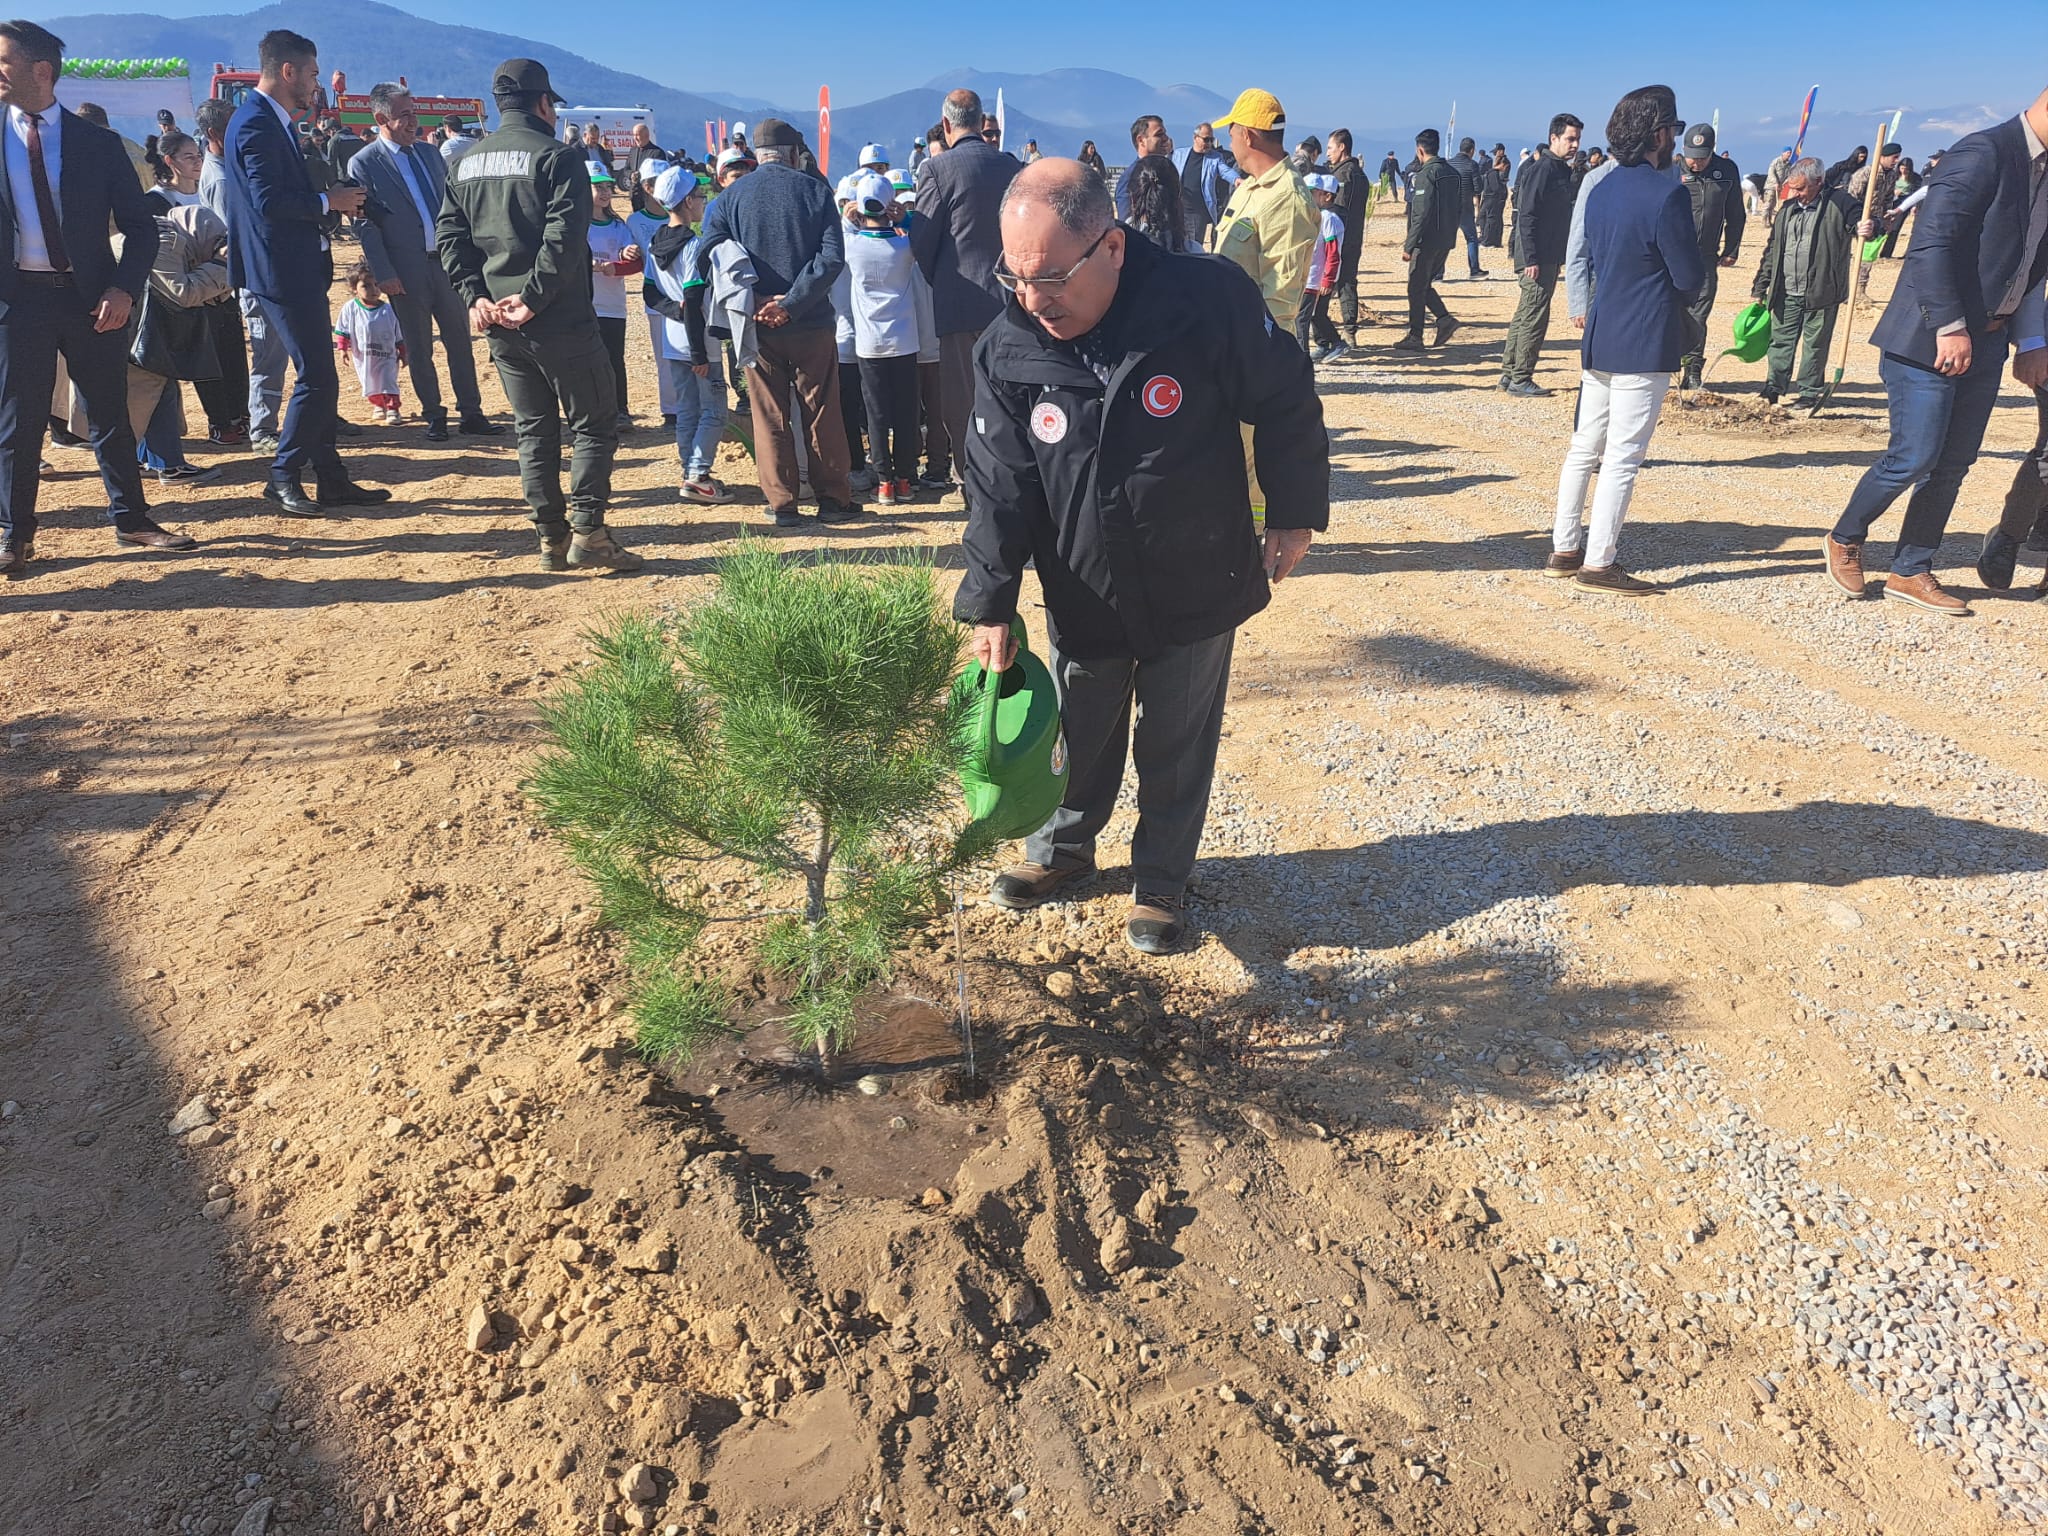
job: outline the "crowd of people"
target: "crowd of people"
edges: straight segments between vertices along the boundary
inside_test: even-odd
[[[2039,406],[2040,432],[1976,566],[1988,589],[2010,587],[2021,547],[2043,548],[2048,497],[2048,96],[1914,170],[1895,143],[1827,165],[1789,152],[1747,179],[1662,85],[1623,95],[1590,149],[1581,117],[1560,111],[1511,174],[1507,150],[1420,130],[1408,162],[1390,151],[1369,173],[1347,129],[1292,142],[1280,100],[1254,88],[1180,147],[1157,115],[1132,123],[1129,162],[1114,170],[1090,141],[1073,160],[1004,150],[1001,127],[973,90],[952,90],[901,166],[877,143],[832,184],[797,126],[767,117],[701,162],[661,148],[643,123],[622,150],[593,123],[569,123],[543,64],[509,59],[494,72],[495,130],[449,120],[426,130],[402,81],[369,92],[373,135],[320,118],[316,44],[282,29],[261,39],[259,83],[239,105],[206,101],[189,135],[167,116],[144,150],[55,101],[63,44],[35,22],[0,22],[0,103],[8,112],[0,211],[11,259],[0,273],[0,575],[30,574],[46,435],[95,454],[117,542],[173,551],[195,543],[151,519],[143,471],[167,485],[210,473],[186,460],[182,384],[191,382],[212,446],[247,446],[267,461],[264,500],[277,515],[318,520],[393,498],[349,473],[336,356],[346,358],[377,426],[417,420],[427,441],[502,433],[483,408],[473,347],[481,337],[508,401],[543,568],[632,571],[644,563],[607,528],[617,444],[635,428],[627,350],[646,336],[685,505],[732,501],[717,469],[729,434],[745,445],[773,526],[835,525],[964,484],[968,573],[955,606],[985,664],[1007,667],[1023,569],[1035,567],[1048,614],[1072,776],[1067,803],[994,887],[1003,906],[1036,906],[1086,877],[1132,750],[1140,783],[1130,943],[1149,954],[1176,947],[1214,764],[1234,631],[1299,563],[1328,519],[1329,444],[1315,380],[1361,344],[1357,273],[1374,211],[1401,208],[1407,317],[1391,353],[1442,349],[1460,328],[1437,285],[1461,246],[1467,279],[1486,279],[1481,251],[1505,247],[1518,287],[1498,387],[1531,397],[1559,281],[1580,347],[1575,428],[1560,465],[1548,576],[1609,595],[1654,595],[1618,558],[1632,489],[1669,390],[1700,386],[1720,271],[1736,263],[1752,219],[1767,223],[1750,305],[1735,327],[1768,356],[1765,398],[1797,407],[1821,400],[1835,317],[1917,216],[1893,294],[1875,328],[1891,438],[1822,542],[1826,579],[1847,596],[1869,595],[1862,550],[1875,522],[1910,493],[1884,596],[1941,615],[1970,611],[1935,578],[1933,559],[1996,402],[2008,351]],[[342,303],[333,308],[337,246],[352,243]]]

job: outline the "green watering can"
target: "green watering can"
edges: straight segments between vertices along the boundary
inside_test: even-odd
[[[1044,825],[1065,798],[1069,766],[1054,680],[1046,665],[1030,651],[1021,619],[1010,626],[1018,647],[1012,665],[998,676],[971,660],[954,685],[955,698],[968,706],[961,734],[960,775],[969,815],[1001,839],[1023,838]]]
[[[1772,323],[1767,307],[1761,302],[1753,302],[1736,315],[1733,325],[1733,336],[1735,346],[1723,352],[1721,356],[1735,355],[1740,361],[1753,363],[1763,358],[1768,349]]]

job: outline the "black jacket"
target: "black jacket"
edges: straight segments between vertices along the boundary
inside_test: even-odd
[[[1808,311],[1835,306],[1846,300],[1856,247],[1855,229],[1860,220],[1860,207],[1843,189],[1823,192],[1813,217],[1816,221],[1808,248],[1808,268],[1805,278],[1805,304]],[[1752,289],[1752,295],[1776,312],[1785,289],[1783,268],[1789,215],[1798,202],[1797,198],[1783,203],[1773,216],[1771,231]]]
[[[1515,218],[1511,243],[1513,264],[1517,268],[1560,268],[1565,261],[1576,194],[1572,164],[1543,147],[1525,166],[1514,187]]]
[[[1035,564],[1055,643],[1077,658],[1148,657],[1231,630],[1267,606],[1270,596],[1250,502],[1240,424],[1250,423],[1270,528],[1323,530],[1328,524],[1329,449],[1311,365],[1299,344],[1271,323],[1261,293],[1241,269],[1220,257],[1163,253],[1147,241],[1128,234],[1118,298],[1100,328],[1114,361],[1106,385],[1072,345],[1054,341],[1011,300],[976,345],[975,426],[964,457],[966,574],[955,599],[955,617],[973,624],[1004,623],[1016,615],[1024,566]]]
[[[1001,251],[999,208],[1010,181],[1022,168],[1018,161],[980,139],[969,136],[923,162],[915,173],[916,205],[920,217],[912,226],[912,248],[932,290],[935,330],[941,335],[982,330],[1003,308],[1003,292],[991,274]]]
[[[1404,253],[1427,251],[1433,254],[1449,251],[1457,242],[1464,212],[1469,211],[1463,179],[1447,161],[1438,158],[1416,165],[1409,197],[1407,231],[1403,246]]]
[[[1484,170],[1474,156],[1462,152],[1448,158],[1446,163],[1459,175],[1467,201],[1465,211],[1469,212],[1481,193]]]
[[[1703,259],[1710,265],[1720,259],[1738,256],[1746,226],[1742,181],[1737,165],[1726,155],[1714,154],[1704,172],[1696,173],[1680,161],[1680,180],[1688,192]]]
[[[55,130],[59,135],[60,183],[57,189],[62,240],[75,277],[75,286],[67,292],[41,288],[23,290],[13,258],[17,206],[34,198],[32,187],[12,185],[0,156],[0,248],[10,258],[0,266],[0,320],[17,301],[35,304],[68,303],[91,310],[110,287],[125,290],[139,307],[158,249],[160,234],[119,136],[59,107]],[[111,245],[110,227],[125,237],[118,261]],[[44,407],[29,401],[23,408],[39,417]]]
[[[1367,220],[1367,208],[1373,185],[1362,164],[1354,155],[1331,167],[1329,173],[1337,179],[1339,186],[1335,208],[1343,223],[1343,233],[1340,251],[1346,260],[1354,259],[1361,249]]]

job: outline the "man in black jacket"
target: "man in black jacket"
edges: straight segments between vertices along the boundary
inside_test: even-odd
[[[0,273],[0,576],[25,576],[33,554],[40,459],[60,354],[83,401],[118,543],[190,549],[195,541],[160,529],[149,517],[126,403],[131,313],[145,292],[160,237],[118,136],[57,106],[54,87],[62,66],[62,41],[32,21],[0,22],[0,133],[5,133],[5,163],[0,165]],[[118,260],[109,241],[110,223],[125,237]]]
[[[1013,910],[1037,906],[1095,872],[1095,843],[1117,800],[1128,743],[1139,779],[1127,940],[1144,954],[1169,952],[1184,934],[1182,907],[1206,816],[1236,627],[1264,608],[1328,520],[1329,447],[1307,354],[1270,317],[1259,289],[1232,263],[1166,252],[1117,224],[1103,183],[1078,161],[1046,159],[1022,170],[1003,200],[1001,281],[1016,294],[976,347],[975,429],[964,464],[969,512],[956,617],[974,626],[973,654],[989,668],[1007,668],[1024,567],[1035,565],[1048,619],[1071,770],[1066,802],[1027,844],[1026,862],[998,876],[990,898]],[[1267,510],[1263,548],[1253,518],[1240,425],[1251,426]]]
[[[1353,139],[1349,129],[1339,128],[1330,132],[1328,144],[1329,173],[1337,178],[1339,189],[1333,209],[1342,221],[1343,231],[1335,289],[1346,345],[1356,346],[1358,317],[1357,278],[1372,189],[1370,180],[1353,150]]]
[[[1440,136],[1433,127],[1418,133],[1416,159],[1408,206],[1407,230],[1402,259],[1409,264],[1408,281],[1409,324],[1407,334],[1394,344],[1394,350],[1423,351],[1422,328],[1426,314],[1435,316],[1437,323],[1435,345],[1443,346],[1458,327],[1433,285],[1448,252],[1455,244],[1461,228],[1459,208],[1462,202],[1470,212],[1462,178],[1439,156]]]
[[[1479,248],[1476,224],[1478,201],[1482,191],[1483,170],[1475,157],[1476,140],[1468,137],[1460,141],[1459,152],[1446,162],[1459,176],[1462,194],[1458,232],[1467,245],[1469,277],[1476,280],[1486,275],[1479,265]]]
[[[978,93],[960,88],[945,97],[941,122],[946,141],[944,150],[927,158],[916,170],[916,219],[910,224],[911,247],[932,291],[933,316],[940,346],[940,402],[945,431],[928,438],[927,474],[918,482],[925,489],[948,490],[952,482],[942,444],[949,445],[955,462],[964,458],[973,396],[973,350],[977,337],[1001,309],[1001,293],[991,274],[1001,247],[998,210],[1005,190],[1020,168],[1019,162],[981,138],[983,107]]]
[[[1741,174],[1733,159],[1716,152],[1716,132],[1710,124],[1697,124],[1686,132],[1680,181],[1687,188],[1707,281],[1687,309],[1686,351],[1681,360],[1680,389],[1689,390],[1700,388],[1708,326],[1717,294],[1719,268],[1732,267],[1738,258],[1746,222]]]
[[[1510,246],[1520,289],[1517,309],[1509,325],[1503,354],[1501,387],[1513,395],[1544,396],[1550,392],[1534,383],[1533,373],[1547,329],[1553,295],[1565,258],[1574,203],[1572,164],[1584,128],[1580,118],[1562,112],[1551,119],[1547,144],[1527,165],[1514,188],[1515,217]]]

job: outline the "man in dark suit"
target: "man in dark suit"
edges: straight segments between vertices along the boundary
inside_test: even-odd
[[[2048,90],[2016,118],[1958,141],[1932,177],[1896,287],[1870,341],[1884,352],[1879,370],[1888,398],[1891,427],[1888,448],[1863,476],[1824,545],[1828,579],[1848,596],[1867,595],[1861,548],[1871,526],[1903,492],[1913,487],[1883,595],[1950,618],[1969,615],[1968,605],[1943,589],[1931,570],[1962,482],[1978,453],[1997,397],[2009,345],[2018,339],[2017,381],[2032,389],[2048,381],[2048,349],[2043,346],[2043,283],[2048,277]],[[1987,541],[1979,570],[1989,587],[2009,586],[2016,549],[1996,532]]]
[[[293,117],[311,108],[319,87],[316,45],[293,32],[278,30],[265,35],[259,45],[259,80],[232,118],[225,139],[230,279],[253,296],[283,342],[297,375],[263,497],[290,516],[317,517],[338,508],[387,502],[391,493],[351,482],[336,448],[338,387],[328,300],[333,268],[321,222],[330,214],[359,215],[365,203],[361,188],[340,185],[325,194],[316,191],[292,126]],[[306,496],[300,478],[309,466],[316,476],[316,497]]]
[[[942,121],[947,148],[925,160],[916,171],[917,217],[911,224],[911,245],[932,291],[935,326],[940,344],[940,403],[945,432],[931,443],[950,442],[953,463],[963,463],[974,394],[973,349],[981,333],[1003,308],[1004,294],[992,275],[1001,251],[1000,204],[1021,164],[981,138],[982,102],[977,93],[961,88],[944,98]],[[935,451],[920,484],[926,489],[943,489],[951,484],[946,459]]]
[[[129,321],[147,283],[158,245],[158,232],[118,137],[55,106],[55,83],[62,69],[62,41],[32,21],[0,21],[0,241],[8,256],[0,271],[0,576],[24,576],[33,555],[40,459],[60,353],[85,408],[119,543],[164,549],[191,549],[195,541],[159,528],[149,517],[126,403]],[[124,236],[118,259],[111,246],[110,224]]]
[[[447,164],[439,153],[419,142],[419,126],[412,97],[404,86],[379,82],[370,92],[370,101],[379,136],[355,156],[350,170],[377,211],[357,226],[365,256],[394,307],[404,337],[410,374],[426,420],[426,439],[438,442],[449,440],[448,417],[433,359],[434,334],[437,328],[463,433],[494,436],[503,430],[483,415],[471,342],[470,315],[440,262],[435,230],[445,191]]]

